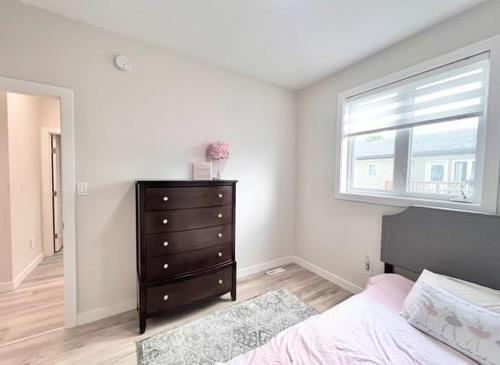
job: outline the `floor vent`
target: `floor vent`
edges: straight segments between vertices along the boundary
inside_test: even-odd
[[[270,269],[272,270],[266,271],[267,276],[268,275],[274,275],[285,271],[285,269],[281,267],[277,267],[279,268]]]

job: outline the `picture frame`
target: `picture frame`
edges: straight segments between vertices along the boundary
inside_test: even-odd
[[[209,162],[194,162],[193,165],[193,180],[211,180],[212,178],[212,164]]]

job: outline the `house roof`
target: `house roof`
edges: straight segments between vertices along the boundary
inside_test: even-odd
[[[472,133],[470,129],[462,129],[460,130],[448,131],[445,135],[437,133],[432,133],[416,135],[413,140],[412,151],[413,156],[457,155],[474,153],[476,148],[476,133]],[[386,138],[384,139],[369,140],[365,139],[356,142],[355,147],[356,159],[370,159],[389,158],[393,156],[394,148],[394,139]]]

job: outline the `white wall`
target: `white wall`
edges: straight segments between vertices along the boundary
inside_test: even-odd
[[[40,135],[39,104],[39,98],[27,95],[12,93],[7,93],[8,132],[9,150],[10,207],[12,264],[13,279],[17,277],[31,262],[41,254],[42,250],[41,197]],[[29,243],[33,239],[33,248]]]
[[[398,212],[398,208],[334,200],[335,126],[337,115],[337,103],[338,93],[473,43],[500,33],[500,23],[497,18],[500,13],[500,1],[492,1],[456,17],[343,70],[326,79],[304,89],[298,94],[298,130],[297,233],[296,251],[298,256],[358,286],[363,286],[367,277],[362,271],[366,254],[370,255],[375,264],[374,273],[383,272],[383,265],[379,262],[380,252],[380,228],[382,215]]]
[[[44,97],[39,97],[39,104],[40,114],[39,112],[40,126],[42,128],[47,128],[56,130],[60,129],[60,121],[61,115],[60,106],[60,102],[58,98]]]
[[[11,239],[10,231],[10,193],[9,170],[9,154],[8,131],[7,98],[7,92],[0,90],[0,292],[7,289],[1,283],[7,283],[12,281]]]
[[[134,180],[140,178],[181,179],[190,177],[189,161],[203,159],[205,144],[218,139],[229,142],[232,148],[231,157],[225,168],[224,177],[238,179],[237,212],[237,257],[239,269],[292,254],[294,240],[295,138],[295,95],[291,92],[251,78],[183,58],[164,50],[101,30],[71,21],[11,0],[0,2],[0,53],[9,57],[0,57],[0,75],[69,87],[75,91],[76,170],[77,180],[89,182],[89,196],[77,198],[77,223],[78,313],[105,308],[134,308],[136,299]],[[111,62],[117,53],[126,53],[134,63],[133,70],[128,73],[117,71]]]

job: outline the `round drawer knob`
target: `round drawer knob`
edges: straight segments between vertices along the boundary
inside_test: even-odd
[[[223,198],[223,194],[221,193],[219,193],[218,196],[219,199],[222,199]]]
[[[223,256],[222,252],[218,252],[218,257],[222,257]]]
[[[222,213],[218,213],[218,218],[222,218],[223,217]]]
[[[167,299],[169,298],[167,294],[166,294],[163,296],[163,300],[165,301],[169,300]]]
[[[169,263],[165,263],[163,266],[164,269],[167,269],[169,265],[167,264]]]
[[[166,218],[162,220],[163,225],[164,224],[167,224],[168,222],[168,218],[167,220]]]
[[[219,285],[222,285],[223,284],[223,280],[221,279],[219,279],[218,282]]]
[[[218,234],[218,238],[222,238],[223,236],[223,234],[219,232]]]
[[[166,247],[169,245],[168,241],[164,241],[166,242],[163,242],[163,246]]]
[[[166,201],[164,202],[168,201],[169,197],[168,199],[168,196],[164,196],[163,199],[163,201]]]

